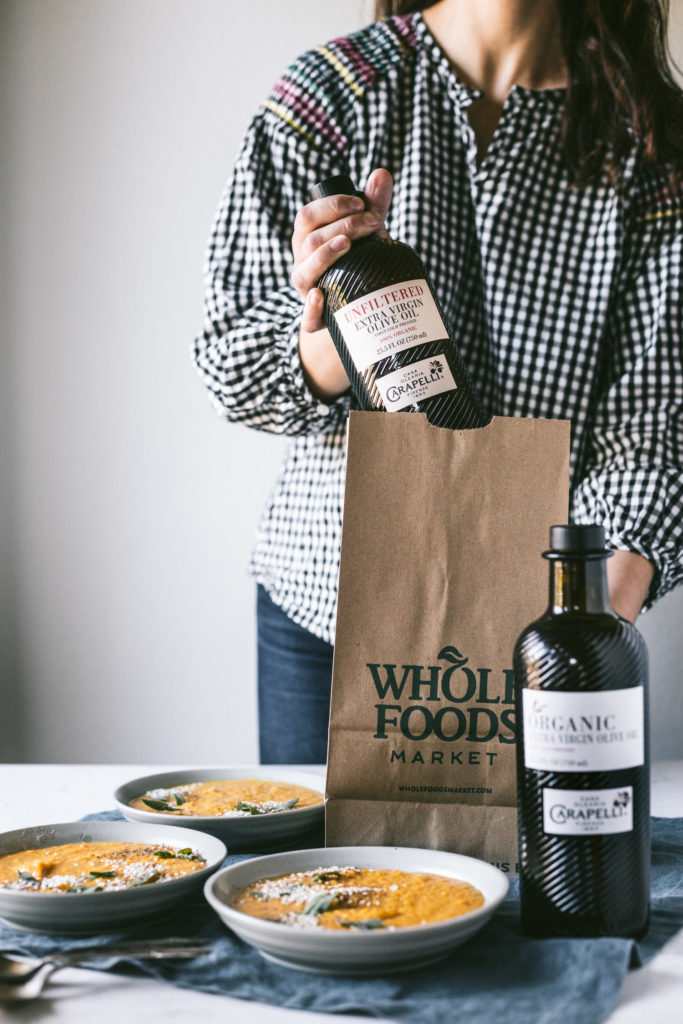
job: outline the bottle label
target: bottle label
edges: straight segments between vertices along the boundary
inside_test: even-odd
[[[422,344],[447,338],[448,334],[428,284],[424,279],[414,279],[378,289],[354,300],[335,312],[334,316],[357,371],[362,372],[381,359]]]
[[[618,690],[591,692],[565,692],[523,688],[522,699],[525,767],[537,770],[560,772],[612,771],[642,765],[644,761],[644,688],[640,686]]]
[[[612,789],[583,790],[543,789],[543,829],[546,834],[575,836],[615,834],[633,831],[633,786],[626,786]]]
[[[436,355],[407,365],[382,377],[375,380],[375,384],[381,395],[387,411],[398,411],[414,403],[444,392],[456,390],[457,385],[444,356]]]

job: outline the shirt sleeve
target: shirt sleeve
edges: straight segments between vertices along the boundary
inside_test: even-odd
[[[611,547],[637,552],[651,561],[656,571],[644,607],[648,607],[683,580],[683,300],[682,296],[683,242],[681,195],[662,185],[636,202],[626,234],[621,278],[614,297],[606,337],[606,359],[588,442],[587,472],[573,493],[572,516],[577,523],[603,523]]]
[[[350,401],[348,394],[328,404],[317,399],[306,386],[298,351],[298,336],[304,303],[289,279],[292,267],[291,238],[295,216],[316,180],[346,171],[342,136],[337,132],[336,145],[324,146],[308,132],[305,121],[296,121],[290,114],[292,103],[285,107],[281,98],[296,89],[302,105],[300,73],[279,80],[272,95],[254,118],[246,134],[234,169],[221,199],[208,244],[205,272],[205,317],[203,333],[195,340],[193,357],[218,413],[231,420],[278,434],[298,435],[333,431],[347,415]],[[315,117],[309,104],[307,117]]]

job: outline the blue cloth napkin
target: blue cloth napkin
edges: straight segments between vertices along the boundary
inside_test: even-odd
[[[273,965],[229,932],[199,894],[161,922],[128,933],[102,935],[94,939],[65,939],[22,932],[0,922],[0,947],[4,951],[36,956],[98,943],[104,945],[123,938],[151,938],[163,935],[203,936],[212,939],[213,951],[187,962],[100,961],[99,968],[142,972],[178,986],[291,1008],[331,1013],[356,1014],[413,1024],[491,1024],[550,1024],[599,1024],[612,1011],[628,968],[639,966],[652,957],[683,924],[683,819],[656,818],[653,823],[652,923],[641,942],[614,938],[532,940],[521,935],[518,922],[519,902],[517,880],[512,878],[511,893],[489,924],[471,940],[431,968],[367,978],[337,978],[303,973]],[[121,820],[117,811],[88,816],[88,820]],[[319,835],[301,845],[322,845]],[[226,864],[242,860],[245,856],[228,856]]]

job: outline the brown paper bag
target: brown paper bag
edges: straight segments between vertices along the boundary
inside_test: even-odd
[[[519,634],[547,605],[547,571],[539,555],[547,546],[549,525],[568,521],[569,422],[496,417],[486,428],[458,432],[435,427],[421,414],[351,412],[327,772],[326,840],[328,845],[369,844],[436,848],[481,857],[513,873],[516,868],[516,796],[512,652]]]

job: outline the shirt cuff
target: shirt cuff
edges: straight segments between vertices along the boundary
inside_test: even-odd
[[[283,364],[286,368],[290,391],[297,396],[301,409],[305,408],[309,426],[314,427],[318,426],[321,430],[329,429],[338,425],[340,419],[348,415],[350,404],[350,395],[348,391],[327,403],[313,394],[306,382],[299,351],[299,334],[304,311],[296,315],[289,333],[284,342]]]
[[[612,549],[632,551],[648,559],[654,568],[654,574],[641,611],[647,611],[663,596],[683,581],[683,569],[681,543],[676,541],[672,525],[677,517],[676,510],[665,506],[666,485],[663,480],[648,484],[648,491],[654,491],[659,497],[648,507],[639,505],[637,498],[638,487],[624,488],[623,505],[615,496],[615,479],[599,486],[596,477],[588,477],[576,490],[572,498],[572,521],[578,524],[598,524],[604,526],[607,543]]]

